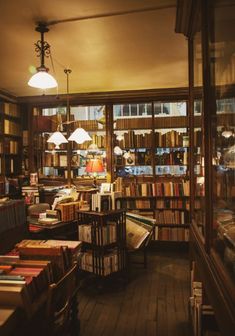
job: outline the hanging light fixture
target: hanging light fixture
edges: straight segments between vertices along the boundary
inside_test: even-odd
[[[59,130],[59,125],[57,131],[52,134],[47,141],[47,142],[52,143],[56,144],[55,149],[59,149],[59,146],[63,143],[68,143],[68,141],[64,136]]]
[[[88,133],[82,128],[77,128],[70,136],[68,139],[70,141],[74,141],[78,144],[81,144],[86,141],[91,141],[92,139]]]
[[[48,57],[50,54],[50,45],[45,41],[44,40],[44,33],[48,32],[49,30],[47,26],[43,23],[39,23],[35,30],[41,34],[41,39],[36,42],[35,45],[35,50],[38,55],[36,56],[40,57],[41,64],[40,65],[37,69],[37,73],[36,73],[32,76],[28,82],[28,85],[32,87],[42,89],[46,89],[53,88],[58,86],[57,82],[54,78],[53,76],[48,73],[49,69],[46,67],[44,63],[45,57]]]
[[[70,113],[69,92],[69,76],[72,72],[71,69],[64,69],[64,73],[66,74],[67,80],[67,121],[63,122],[60,123],[56,132],[55,131],[47,141],[53,143],[57,146],[54,148],[58,149],[60,144],[64,143],[68,143],[68,141],[75,141],[77,144],[81,144],[86,141],[91,141],[92,139],[88,133],[82,128],[78,128],[70,135],[69,125],[78,121],[74,120],[70,120]],[[62,124],[67,124],[68,128],[67,133],[68,140],[67,140],[64,136],[60,131],[60,128],[64,125]]]

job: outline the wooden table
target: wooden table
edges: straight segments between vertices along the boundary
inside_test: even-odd
[[[66,222],[62,221],[58,221],[57,223],[51,224],[41,224],[36,220],[29,220],[28,222],[30,234],[32,236],[35,238],[36,235],[39,235],[43,237],[45,236],[45,239],[62,237],[60,238],[62,239],[77,239],[78,235],[77,220],[70,221]],[[30,228],[31,225],[31,230]],[[37,230],[34,229],[36,228]]]

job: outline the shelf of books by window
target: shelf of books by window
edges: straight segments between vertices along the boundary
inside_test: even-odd
[[[154,103],[154,139],[155,149],[154,154],[155,174],[158,176],[179,176],[183,177],[188,175],[188,159],[189,145],[188,122],[186,104],[186,102],[176,102],[174,103]]]
[[[157,232],[155,232],[155,240],[178,241],[188,241],[189,229],[189,180],[183,180],[177,181],[173,181],[155,182],[155,188],[156,200],[154,217],[156,221]]]
[[[188,241],[189,217],[189,179],[174,179],[165,177],[163,182],[136,182],[136,180],[127,183],[123,182],[121,187],[123,195],[118,201],[120,202],[119,207],[148,217],[156,219],[156,225],[155,240]]]
[[[113,105],[113,126],[114,134],[113,132],[114,154],[114,169],[116,177],[138,176],[149,175],[153,176],[153,163],[152,156],[153,142],[152,103],[144,103],[140,104],[131,104]]]
[[[89,173],[86,172],[86,168],[88,161],[95,158],[99,158],[103,162],[104,171],[98,174],[105,177],[106,173],[106,150],[104,106],[75,106],[70,108],[70,121],[67,121],[66,111],[66,107],[42,109],[41,115],[36,115],[34,121],[37,132],[35,138],[35,148],[37,148],[37,166],[40,174],[40,178],[50,177],[67,178],[68,157],[67,153],[68,147],[68,143],[63,143],[56,147],[54,143],[48,142],[49,137],[59,128],[60,132],[67,138],[68,127],[70,135],[71,133],[78,128],[83,128],[90,136],[92,139],[79,144],[74,141],[71,142],[71,177],[76,180],[82,177],[89,177]]]
[[[123,177],[123,184],[122,188],[123,194],[122,206],[129,211],[137,212],[156,219],[156,226],[155,239],[159,240],[188,241],[189,215],[189,170],[188,164],[189,142],[187,108],[186,102],[153,102],[144,104],[131,104],[115,105],[113,110],[114,130],[114,161],[116,177]]]

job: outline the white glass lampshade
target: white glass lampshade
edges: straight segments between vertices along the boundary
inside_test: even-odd
[[[82,144],[83,143],[86,141],[91,141],[92,139],[88,133],[82,128],[77,128],[70,136],[68,139],[70,141],[74,141],[78,144]]]
[[[68,143],[68,141],[61,132],[57,131],[55,132],[51,135],[47,141],[48,142],[53,143],[55,144],[57,149],[58,149],[60,144],[64,143]]]
[[[48,73],[46,68],[38,68],[38,72],[33,75],[28,82],[28,85],[32,87],[42,89],[46,89],[53,88],[58,86],[57,82],[54,78],[53,76]]]

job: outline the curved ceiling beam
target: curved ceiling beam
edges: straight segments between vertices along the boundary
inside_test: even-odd
[[[170,8],[175,7],[175,5],[163,5],[161,6],[157,6],[145,8],[135,9],[128,10],[122,11],[105,13],[90,15],[86,16],[82,16],[64,19],[48,21],[49,22],[43,22],[44,25],[48,26],[57,25],[55,24],[70,22],[87,20],[92,19],[102,18],[109,17],[125,15],[140,13],[145,12],[154,11],[156,10]],[[37,24],[42,23],[41,21],[38,21]]]

